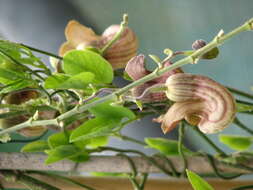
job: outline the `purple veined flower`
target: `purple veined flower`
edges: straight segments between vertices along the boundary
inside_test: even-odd
[[[62,44],[59,50],[59,55],[62,56],[69,51],[75,49],[84,49],[87,47],[93,47],[99,49],[103,48],[120,30],[120,25],[114,25],[110,26],[104,31],[102,35],[97,35],[92,29],[85,26],[74,20],[71,20],[67,25],[65,29],[65,34],[67,41]],[[127,26],[124,31],[121,35],[119,39],[107,50],[103,56],[112,66],[114,70],[115,69],[125,68],[128,61],[137,54],[138,45],[138,41],[136,36],[134,32]]]
[[[141,54],[139,55],[134,57],[130,60],[126,66],[125,71],[133,80],[137,80],[151,73],[151,72],[146,69],[145,66],[145,56]],[[157,78],[140,85],[133,88],[131,91],[133,97],[138,97],[142,95],[145,90],[155,85],[164,84],[169,76],[173,75],[177,73],[182,73],[183,71],[179,68],[168,72]],[[140,99],[143,101],[146,102],[162,101],[167,99],[165,92],[154,92],[152,93],[148,93]],[[164,63],[164,67],[170,66],[172,64],[170,61],[166,61],[168,62]]]
[[[216,133],[220,131],[229,126],[229,125],[233,120],[235,116],[236,111],[235,100],[231,93],[223,86],[215,81],[205,76],[189,74],[185,73],[181,73],[170,76],[166,82],[167,89],[166,94],[169,99],[175,102],[169,109],[165,114],[153,120],[157,122],[162,123],[161,127],[164,133],[168,132],[175,128],[180,121],[184,119],[192,125],[197,126],[202,132],[207,134]]]

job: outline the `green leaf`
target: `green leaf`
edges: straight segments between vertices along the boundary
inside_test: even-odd
[[[248,149],[251,146],[252,142],[252,138],[250,137],[241,136],[237,135],[219,135],[219,138],[220,142],[224,143],[226,145],[232,149],[241,151],[244,150]]]
[[[104,172],[93,172],[89,173],[93,176],[100,177],[127,177],[127,174],[125,173],[118,173]]]
[[[178,155],[178,141],[165,139],[163,138],[145,138],[145,141],[148,145],[148,147],[158,150],[158,151],[167,156],[176,155]],[[191,154],[191,151],[186,148],[183,145],[183,151],[187,154]]]
[[[193,172],[189,170],[186,170],[187,175],[188,179],[190,182],[194,190],[213,190],[215,189],[204,180],[199,176]]]
[[[7,69],[1,68],[0,66],[0,77],[5,79],[6,80],[10,81],[14,81],[26,78],[24,76],[24,75],[14,71]]]
[[[48,77],[45,82],[45,88],[52,89],[83,89],[89,84],[93,82],[94,76],[95,75],[90,72],[83,72],[76,75],[72,76],[71,77],[65,74],[62,74],[58,73]]]
[[[241,103],[236,103],[236,108],[237,112],[249,112],[253,111],[253,105],[249,105]]]
[[[88,160],[89,158],[89,154],[86,152],[82,152],[72,157],[68,158],[70,160],[74,162],[80,163],[78,162],[84,162]]]
[[[0,51],[3,52],[10,57],[11,57],[20,63],[23,64],[31,65],[31,66],[48,70],[48,69],[44,63],[39,60],[41,59],[33,55],[33,53],[27,48],[19,44],[4,40],[0,40]],[[2,55],[0,57],[0,61],[2,60],[6,60],[10,61],[10,59]],[[12,63],[18,67],[14,68],[13,66],[13,70],[17,70],[16,71],[20,70],[19,65],[15,63]]]
[[[11,83],[3,87],[2,88],[0,92],[1,93],[8,93],[10,92],[19,90],[24,88],[27,87],[37,85],[33,82],[35,81],[29,80],[31,81],[27,80],[18,80],[16,81]]]
[[[124,79],[129,81],[133,81],[133,79],[129,76],[127,72],[124,71],[123,73],[123,77]]]
[[[102,146],[106,146],[108,144],[109,138],[108,136],[98,136],[100,137],[91,138],[87,144],[86,145],[87,147],[92,148],[96,148]]]
[[[0,135],[0,142],[2,143],[6,143],[10,141],[11,139],[10,135],[8,133],[4,133],[6,134]]]
[[[74,142],[75,141],[91,139],[97,137],[106,136],[113,132],[113,129],[118,125],[120,121],[116,119],[113,119],[101,117],[98,117],[87,121],[73,131],[70,137],[70,142]]]
[[[21,152],[43,152],[48,149],[49,149],[48,143],[47,142],[43,140],[39,140],[39,141],[32,142],[22,147]]]
[[[67,145],[71,144],[69,142],[69,138],[70,132],[66,131],[64,132],[56,133],[48,137],[48,144],[51,149],[55,148],[62,145]]]
[[[61,160],[70,158],[79,155],[82,151],[80,149],[73,145],[61,145],[63,146],[59,146],[53,149],[48,152],[48,157],[45,162],[46,164],[50,164]]]
[[[133,119],[135,118],[135,114],[129,109],[125,107],[117,105],[111,105],[112,101],[106,101],[106,102],[99,104],[89,109],[90,112],[96,116],[99,117],[113,118],[118,119],[120,120],[124,118]]]
[[[212,59],[216,58],[219,54],[219,49],[216,47],[212,49],[200,57],[203,59]]]
[[[63,58],[63,70],[64,70],[66,74],[72,75],[76,75],[83,72],[90,72],[94,74],[95,75],[95,79],[97,83],[111,83],[113,79],[113,70],[109,62],[104,59],[103,57],[96,53],[92,51],[86,50],[72,50],[65,54]]]

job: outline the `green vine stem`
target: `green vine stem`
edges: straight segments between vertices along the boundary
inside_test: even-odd
[[[181,122],[179,128],[179,132],[178,136],[179,134],[178,141],[178,152],[183,161],[183,166],[182,175],[186,175],[186,173],[185,173],[188,163],[187,165],[187,160],[183,151],[183,140],[185,129],[185,127],[184,122]]]
[[[37,174],[50,177],[57,178],[61,180],[65,181],[69,183],[74,184],[87,190],[95,190],[95,189],[89,186],[82,184],[71,179],[67,177],[53,173],[40,171],[26,171],[26,173],[31,174]]]
[[[222,174],[219,172],[217,167],[216,166],[214,158],[210,155],[209,154],[205,154],[205,155],[207,158],[213,169],[215,174],[216,174],[216,176],[226,180],[229,180],[240,177],[242,174],[238,174],[230,176],[226,176]]]
[[[231,189],[232,190],[244,190],[249,189],[247,190],[253,189],[253,185],[248,185],[246,186],[242,186]]]
[[[3,176],[6,181],[12,182],[16,182],[24,185],[30,189],[35,190],[61,190],[58,188],[41,181],[34,178],[30,176],[26,175],[22,172],[18,171],[6,170],[0,170],[0,174]]]
[[[169,176],[172,176],[172,173],[164,168],[164,167],[157,163],[155,159],[151,157],[148,156],[142,152],[138,151],[139,150],[127,149],[122,149],[111,147],[98,147],[100,148],[91,151],[91,152],[95,152],[112,151],[122,153],[132,153],[140,155],[142,157],[150,163],[159,169],[165,174]]]
[[[214,149],[220,156],[225,157],[227,156],[225,152],[223,151],[217,146],[203,133],[196,127],[195,126],[191,126],[192,129],[197,132],[199,136],[200,136]]]
[[[64,59],[62,57],[52,53],[42,50],[29,46],[21,43],[22,44],[18,44],[20,45],[27,48],[32,51],[47,55],[58,59],[60,60]]]
[[[248,98],[253,99],[253,95],[239,90],[231,87],[227,87],[227,89],[233,93],[237,94],[238,95],[243,96]]]
[[[235,117],[233,121],[233,123],[237,125],[238,127],[252,135],[253,135],[253,130],[252,130],[245,125],[236,117]]]
[[[45,79],[37,73],[35,72],[30,68],[21,63],[9,55],[5,52],[1,50],[0,49],[0,53],[12,61],[16,64],[22,66],[24,68],[29,72],[33,74],[43,81]]]
[[[0,131],[0,135],[12,132],[23,128],[40,125],[55,125],[59,126],[59,122],[64,120],[76,114],[84,112],[90,108],[95,106],[108,100],[116,100],[123,94],[127,92],[134,87],[142,84],[153,79],[158,77],[167,72],[187,64],[191,63],[195,63],[198,58],[212,49],[220,45],[230,38],[244,31],[252,30],[253,18],[244,24],[235,29],[228,33],[214,38],[210,43],[203,47],[195,51],[191,55],[180,60],[174,63],[173,65],[155,70],[155,71],[148,75],[114,92],[95,101],[82,105],[76,107],[71,110],[60,115],[56,118],[51,120],[45,120],[31,121],[29,120],[23,123],[14,126],[4,130]]]
[[[101,52],[101,55],[104,55],[109,48],[119,39],[121,35],[124,31],[128,23],[128,16],[129,15],[125,14],[123,16],[123,21],[121,23],[119,32],[116,33],[116,34],[111,41],[104,46],[100,52]]]
[[[132,142],[138,144],[142,146],[146,146],[147,144],[144,142],[133,138],[128,136],[122,135],[119,133],[115,133],[114,136],[122,140]]]

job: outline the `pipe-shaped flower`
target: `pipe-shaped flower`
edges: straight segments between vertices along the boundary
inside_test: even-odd
[[[167,79],[166,83],[167,89],[166,94],[169,99],[176,102],[170,108],[165,115],[164,115],[154,120],[162,123],[162,129],[165,134],[175,128],[178,123],[183,119],[193,125],[197,125],[203,133],[215,133],[220,131],[227,127],[232,121],[236,113],[235,100],[229,91],[225,87],[211,79],[205,76],[196,75],[183,73],[179,73],[171,76]]]
[[[145,66],[145,56],[141,54],[139,55],[134,57],[130,60],[126,66],[125,70],[128,75],[134,80],[137,80],[151,73],[151,72],[146,69]],[[179,68],[178,68],[171,71],[165,73],[161,76],[157,78],[140,85],[135,87],[131,90],[133,98],[134,97],[139,97],[143,94],[145,90],[155,85],[164,84],[165,84],[166,81],[168,77],[176,73],[182,73],[183,71]],[[144,95],[141,99],[143,101],[149,102],[166,100],[167,98],[165,93],[163,92],[152,92]],[[172,64],[169,60],[162,66],[166,67],[171,65]]]
[[[110,26],[105,30],[101,36],[95,34],[95,33],[92,29],[88,28],[76,21],[72,20],[67,25],[65,29],[65,34],[67,41],[61,45],[59,51],[59,55],[62,56],[69,51],[75,49],[83,49],[88,46],[96,48],[101,49],[118,33],[120,29],[120,25],[114,25]],[[138,41],[136,36],[134,32],[128,27],[126,27],[120,37],[111,47],[107,49],[103,56],[103,57],[109,61],[114,69],[124,68],[129,60],[136,55],[138,46]]]

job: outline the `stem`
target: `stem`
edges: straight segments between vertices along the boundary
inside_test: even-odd
[[[197,128],[193,126],[191,126],[199,135],[200,136],[213,148],[216,152],[222,156],[225,156],[223,157],[227,156],[225,152],[223,151],[217,146],[204,134]]]
[[[128,177],[132,184],[134,188],[134,190],[141,190],[138,183],[135,178],[134,178],[130,176],[128,176]]]
[[[1,50],[0,49],[0,53],[7,57],[16,64],[21,66],[31,73],[38,77],[40,79],[44,81],[44,78],[37,73],[35,72],[30,68],[21,63],[5,52]]]
[[[183,151],[183,139],[185,128],[184,122],[181,122],[179,127],[179,131],[178,144],[178,152],[181,157],[183,161],[183,167],[182,174],[186,175],[185,174],[185,172],[188,164],[187,163],[187,159],[186,161],[185,155]]]
[[[230,190],[242,190],[249,189],[253,189],[253,185],[248,185],[246,186],[237,187],[232,189]]]
[[[43,54],[53,57],[58,58],[56,59],[62,60],[63,58],[62,57],[49,52],[35,48],[21,43],[20,45],[25,47],[31,50],[32,51],[33,51]]]
[[[95,189],[89,186],[82,184],[71,179],[67,177],[60,175],[52,173],[39,171],[26,171],[26,173],[32,173],[42,175],[56,178],[60,179],[69,183],[71,183],[84,188],[87,190],[95,190]]]
[[[144,190],[145,184],[148,178],[148,174],[146,173],[144,173],[142,179],[142,181],[140,183],[140,190]]]
[[[159,69],[144,77],[110,94],[95,101],[76,107],[69,111],[62,114],[55,119],[53,120],[49,120],[36,121],[36,125],[37,124],[41,125],[40,122],[44,122],[46,121],[47,125],[54,125],[57,123],[54,121],[62,121],[67,118],[79,113],[81,113],[89,109],[90,108],[95,106],[108,100],[116,99],[121,95],[127,92],[134,87],[142,84],[153,79],[158,77],[167,72],[187,64],[192,63],[199,57],[206,53],[210,50],[219,45],[220,45],[228,39],[243,31],[246,31],[250,29],[253,22],[253,18],[252,18],[244,24],[235,29],[229,33],[213,40],[210,43],[203,47],[195,51],[189,56],[182,59],[167,67]],[[34,123],[29,122],[25,122],[23,123],[12,127],[5,130],[0,131],[0,135],[20,129],[31,126],[35,126]]]
[[[6,181],[13,182],[17,182],[24,185],[30,189],[33,190],[61,190],[56,187],[55,187],[43,182],[36,179],[27,175],[25,175],[21,172],[17,172],[9,170],[1,170],[0,173],[1,174],[3,175]]]
[[[218,169],[215,164],[215,161],[211,155],[205,154],[205,156],[206,156],[214,171],[214,172],[217,176],[218,177],[219,177],[226,180],[230,180],[241,176],[243,174],[237,174],[229,176],[226,176],[222,174],[218,171]]]
[[[100,147],[94,152],[110,151],[125,153],[132,153],[137,154],[144,158],[145,159],[153,165],[159,169],[165,174],[169,176],[171,176],[171,172],[166,170],[163,166],[159,165],[152,157],[148,157],[147,155],[142,152],[136,150],[130,149],[122,149],[111,147]]]
[[[120,29],[115,35],[112,39],[111,41],[110,41],[102,48],[101,53],[103,56],[109,48],[118,40],[119,40],[119,39],[121,35],[124,31],[128,23],[128,16],[129,15],[125,14],[123,16],[123,21],[121,22]]]
[[[114,136],[120,138],[122,140],[128,141],[138,144],[142,146],[146,146],[148,144],[144,143],[146,142],[140,141],[131,137],[119,134],[114,134]]]
[[[231,87],[226,87],[227,89],[233,93],[237,94],[241,96],[247,97],[248,98],[253,99],[253,95],[239,90]]]
[[[250,134],[253,135],[253,130],[252,130],[244,125],[236,116],[233,122],[235,124],[240,128],[243,130],[244,130]]]

